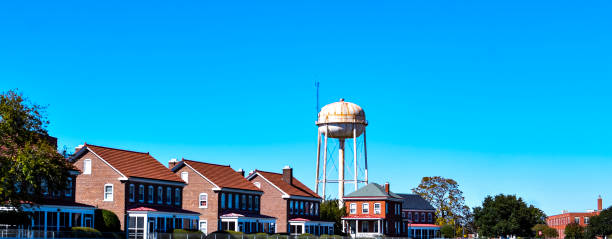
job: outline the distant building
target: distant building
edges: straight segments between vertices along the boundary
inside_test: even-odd
[[[320,205],[322,198],[292,175],[294,170],[288,166],[283,169],[282,174],[257,170],[252,173],[246,178],[256,186],[265,192],[262,197],[262,212],[268,215],[278,218],[277,230],[281,233],[286,232],[295,235],[307,233],[315,235],[330,234],[334,235],[334,222],[320,221]]]
[[[407,232],[407,236],[411,238],[418,238],[427,239],[440,237],[440,226],[436,225],[436,209],[426,200],[418,194],[397,194],[403,198],[402,207],[403,227],[403,231]]]
[[[597,201],[597,210],[588,211],[586,212],[569,212],[565,211],[561,214],[550,216],[546,219],[547,225],[557,230],[559,234],[559,238],[565,238],[564,230],[567,224],[576,223],[584,227],[588,225],[591,217],[594,216],[599,215],[603,208],[601,195]]]
[[[401,214],[402,210],[402,203],[404,199],[400,196],[392,192],[388,183],[383,186],[375,183],[371,183],[344,197],[344,204],[347,211],[346,216],[342,218],[344,232],[348,234],[352,237],[376,237],[387,236],[398,237],[406,234],[402,230],[403,219]]]

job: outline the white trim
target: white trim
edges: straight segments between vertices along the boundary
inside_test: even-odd
[[[87,146],[84,146],[86,147],[82,147],[84,148],[80,150],[82,150],[86,148],[88,150],[97,157],[105,163],[119,174],[124,178],[128,178],[126,176],[114,167],[100,156],[97,154],[91,149]]]
[[[113,201],[114,197],[114,185],[109,183],[108,183],[104,185],[103,190],[103,201]],[[110,200],[106,198],[107,191],[106,193],[106,188],[107,186],[111,186]]]
[[[198,227],[201,232],[203,232],[204,236],[205,235],[209,234],[207,232],[207,228],[208,224],[206,219],[202,220],[199,220],[198,223]],[[206,225],[207,226],[203,229],[201,226],[201,225],[203,221]]]
[[[184,164],[199,175],[210,183],[214,186],[213,190],[220,190],[221,188],[212,181],[203,175],[198,171],[196,170],[184,161],[181,161],[182,164]]]
[[[362,214],[369,214],[369,203],[362,203]],[[363,206],[367,206],[367,212],[365,211],[366,207]]]
[[[174,212],[154,211],[133,211],[129,210],[127,211],[128,215],[132,214],[133,215],[159,215],[169,217],[177,216],[181,216],[185,218],[198,219],[200,214],[198,213],[184,213]]]
[[[357,203],[350,203],[349,206],[349,214],[357,214]],[[354,205],[355,207],[354,206],[355,211],[353,212],[352,213],[353,208]]]
[[[184,186],[185,184],[186,183],[169,181],[153,179],[139,178],[130,177],[128,180],[134,182],[149,183],[166,185],[175,186]]]
[[[208,194],[206,193],[200,193],[198,196],[198,208],[208,208]],[[201,197],[202,195],[206,195],[206,201],[205,199],[206,204],[205,206],[201,206],[201,200],[202,202]]]
[[[248,180],[250,180],[256,175],[260,176],[262,178],[268,183],[278,190],[283,194],[282,197],[283,198],[287,198],[291,196],[285,192],[278,187],[260,174],[259,172],[255,171],[255,173],[248,176],[247,179]]]
[[[186,183],[188,183],[188,179],[189,175],[187,171],[183,171],[182,173],[181,171],[181,179]]]

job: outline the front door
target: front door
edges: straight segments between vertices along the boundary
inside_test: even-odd
[[[204,235],[207,235],[207,221],[205,220],[200,220],[199,222],[199,226],[200,232],[201,230]]]
[[[156,221],[155,223],[155,218],[149,218],[148,231],[148,238],[153,239],[157,238],[156,237],[155,231]]]
[[[144,229],[145,225],[145,216],[143,215],[131,215],[129,216],[128,225],[128,238],[131,239],[144,239],[144,235],[145,233]]]

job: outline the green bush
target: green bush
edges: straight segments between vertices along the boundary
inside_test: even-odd
[[[103,209],[96,209],[94,215],[95,225],[95,229],[99,230],[101,232],[120,232],[121,230],[120,226],[120,222],[116,214],[111,211]]]
[[[97,237],[101,237],[102,235],[103,234],[99,231],[93,228],[87,227],[73,227],[71,228],[72,232],[76,235],[76,237],[84,238]]]
[[[172,234],[172,238],[177,239],[184,239],[188,238],[187,234],[189,234],[189,237],[195,238],[196,234],[198,238],[203,234],[201,231],[197,230],[192,230],[178,229],[174,229]]]

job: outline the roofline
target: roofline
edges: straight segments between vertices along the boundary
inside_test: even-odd
[[[94,149],[89,148],[89,145],[85,144],[84,147],[79,150],[73,157],[76,158],[82,156],[85,152],[85,150],[88,150],[97,157],[110,167],[119,174],[122,176],[117,180],[124,180],[128,178],[122,173],[118,170],[96,153],[92,150]],[[97,147],[94,145],[93,145],[93,146]],[[101,146],[96,146],[99,147]]]
[[[246,179],[250,181],[254,176],[251,175],[258,175],[264,179],[264,180],[270,184],[275,188],[280,191],[283,195],[282,194],[282,198],[288,197],[292,196],[285,192],[276,185],[270,181],[262,175],[260,174],[258,170],[255,170],[253,174],[249,175],[250,176]]]
[[[245,189],[241,189],[226,187],[222,187],[224,188],[214,189],[213,190],[213,191],[228,192],[236,192],[241,193],[239,192],[251,194],[262,195],[263,193],[263,191],[249,190]]]
[[[183,164],[190,168],[191,169],[203,178],[214,186],[213,191],[216,190],[221,190],[221,187],[220,187],[211,180],[206,177],[201,173],[197,170],[188,164],[187,164],[186,160],[182,159],[175,167],[174,166],[172,170],[174,173],[174,169],[177,168],[178,170],[178,166]]]
[[[389,196],[369,196],[351,197],[346,197],[346,196],[342,198],[345,200],[373,200],[371,199],[378,200],[385,200],[400,201],[404,201],[401,199]]]
[[[104,146],[89,144],[85,143],[84,146],[84,147],[89,146],[99,147],[108,149],[124,151],[128,152],[144,154],[149,154],[149,152],[142,152],[130,150],[116,148]]]
[[[126,179],[128,180],[127,181],[141,182],[148,183],[153,183],[170,185],[177,186],[185,186],[186,183],[182,182],[165,180],[155,179],[150,178],[134,177],[130,177]]]

